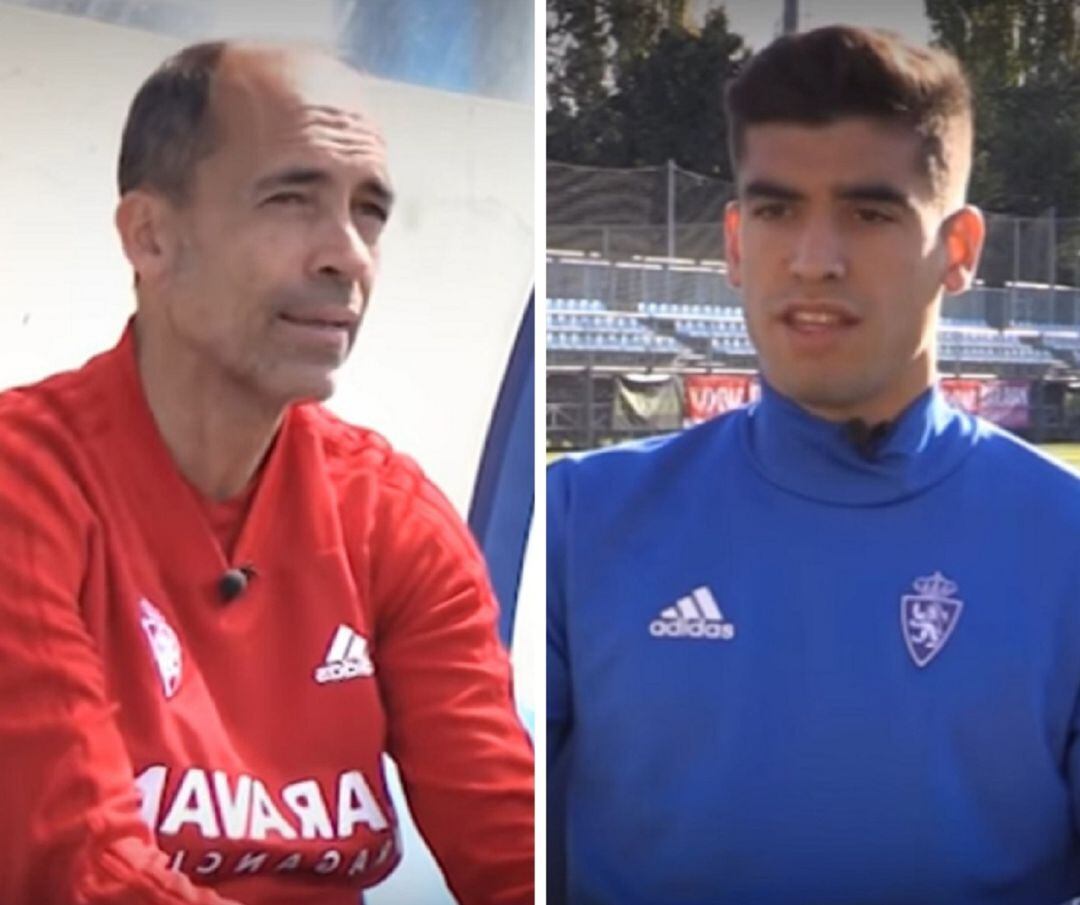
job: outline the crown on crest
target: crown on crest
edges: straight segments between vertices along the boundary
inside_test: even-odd
[[[936,599],[943,599],[948,598],[959,588],[956,583],[946,578],[939,572],[935,572],[932,576],[917,578],[913,584],[920,597]]]

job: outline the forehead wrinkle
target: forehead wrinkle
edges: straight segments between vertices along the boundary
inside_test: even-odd
[[[383,145],[376,136],[366,135],[344,135],[332,130],[307,129],[292,133],[279,135],[276,142],[284,155],[295,154],[298,160],[311,159],[313,155],[327,155],[331,158],[367,158],[378,173],[383,174],[384,181],[388,181],[385,176],[386,166],[383,153]]]
[[[374,136],[367,135],[356,138],[345,138],[332,134],[314,137],[308,132],[292,133],[277,136],[278,151],[274,155],[283,162],[281,172],[300,172],[321,175],[322,178],[310,180],[328,183],[335,181],[334,171],[337,166],[358,167],[358,171],[347,177],[350,181],[359,180],[365,186],[389,199],[393,198],[394,193],[384,157],[379,151],[381,146]]]
[[[348,85],[340,98],[322,93],[327,85],[308,84],[287,68],[281,71],[259,67],[233,67],[237,70],[215,81],[213,108],[220,113],[224,132],[253,155],[300,169],[327,168],[327,174],[337,164],[359,169],[390,191],[384,139],[375,120],[358,109],[354,101],[359,86]]]
[[[268,118],[264,125],[268,126],[266,141],[287,151],[324,151],[351,156],[369,154],[381,161],[385,157],[386,141],[371,121],[360,116],[308,117],[304,118],[286,117]]]
[[[375,123],[371,119],[355,113],[322,109],[318,111],[307,109],[300,112],[299,120],[299,128],[303,130],[315,130],[345,134],[370,135],[381,143],[383,139],[380,131]]]
[[[301,104],[299,108],[301,115],[307,116],[313,122],[321,122],[342,127],[347,127],[351,125],[370,123],[370,118],[358,111],[344,109],[329,105],[311,104]]]
[[[239,59],[229,61],[215,76],[212,86],[212,108],[231,108],[231,116],[243,110],[261,120],[270,119],[270,126],[281,124],[289,128],[319,125],[343,131],[354,130],[379,134],[378,124],[354,103],[354,96],[362,93],[362,87],[351,70],[339,66],[346,79],[337,76],[331,81],[306,78],[305,57],[286,52],[278,54],[255,54],[264,59],[243,61],[241,54],[232,54]],[[320,60],[323,64],[335,62],[331,60]]]
[[[314,105],[303,105],[291,111],[297,118],[295,122],[283,123],[279,139],[285,143],[311,142],[318,145],[327,146],[354,153],[373,152],[384,152],[386,145],[384,137],[371,119],[357,112],[341,110],[337,108]]]

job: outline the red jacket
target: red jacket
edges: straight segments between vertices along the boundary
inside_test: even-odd
[[[229,563],[197,495],[170,459],[141,390],[130,328],[118,346],[78,370],[0,396],[0,901],[8,905],[167,903],[349,903],[392,870],[399,858],[396,821],[380,765],[384,751],[398,761],[412,811],[460,902],[532,903],[532,753],[512,707],[508,661],[496,635],[496,606],[478,550],[447,502],[412,463],[371,432],[345,425],[315,404],[291,408],[266,463]],[[227,567],[249,563],[256,572],[240,597],[223,603],[217,584]]]

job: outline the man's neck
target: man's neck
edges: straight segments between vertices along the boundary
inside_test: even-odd
[[[906,395],[900,400],[893,401],[886,405],[867,405],[848,407],[828,407],[818,406],[795,400],[798,405],[813,415],[823,420],[841,424],[849,424],[853,422],[860,422],[871,428],[883,424],[891,424],[917,398],[929,387],[925,387],[916,392]]]
[[[858,419],[872,429],[875,425],[892,423],[916,400],[937,382],[936,360],[931,354],[918,359],[912,368],[884,392],[850,405],[836,406],[818,405],[802,400],[794,400],[803,408],[819,418],[839,423],[849,423]]]
[[[249,484],[269,450],[284,415],[284,408],[271,408],[252,399],[252,394],[218,368],[210,366],[190,347],[163,333],[151,319],[137,320],[135,326],[138,371],[149,406],[159,431],[177,466],[186,479],[206,497],[215,500],[224,500],[237,495]]]

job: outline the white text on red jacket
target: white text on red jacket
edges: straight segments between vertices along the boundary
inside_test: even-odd
[[[259,842],[276,837],[282,840],[351,840],[359,827],[375,833],[389,828],[389,822],[361,771],[344,771],[337,778],[335,794],[326,797],[318,781],[310,777],[286,784],[276,798],[285,806],[280,808],[262,780],[243,773],[233,779],[223,771],[191,767],[186,769],[170,798],[165,795],[169,768],[161,764],[147,767],[135,779],[141,795],[141,817],[155,831],[162,842],[190,827],[203,839]],[[352,856],[332,848],[317,855],[309,866],[300,852],[276,853],[274,859],[265,850],[226,854],[212,850],[198,854],[199,862],[185,864],[187,851],[174,851],[171,866],[201,874],[215,873],[228,866],[225,861],[236,861],[232,872],[251,873],[267,870],[285,871],[309,869],[321,873],[334,873],[343,868],[351,875],[381,867],[396,850],[396,838],[388,838],[372,849],[361,849]]]

